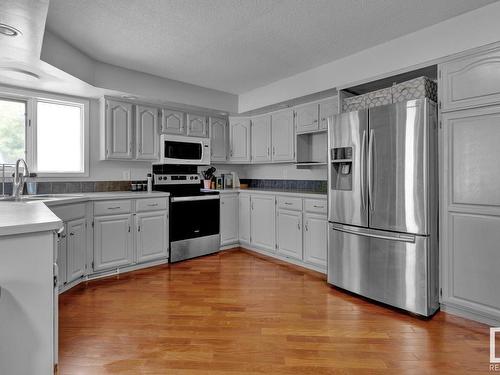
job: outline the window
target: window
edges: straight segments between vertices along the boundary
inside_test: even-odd
[[[14,164],[19,157],[25,159],[31,172],[35,172],[40,177],[73,177],[88,176],[88,127],[89,101],[46,94],[42,97],[38,97],[29,92],[19,89],[3,89],[0,93],[0,164]]]
[[[27,102],[7,99],[0,99],[0,164],[14,164],[18,158],[26,158],[25,151],[26,153],[26,103]]]
[[[36,104],[36,150],[35,159],[36,163],[35,168],[38,173],[50,172],[53,173],[83,173],[84,169],[83,150],[84,146],[83,117],[83,109],[81,105],[70,103],[62,103],[43,101],[38,100]]]

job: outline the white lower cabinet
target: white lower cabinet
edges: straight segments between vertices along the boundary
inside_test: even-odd
[[[275,197],[271,195],[252,195],[250,202],[251,206],[250,215],[250,225],[251,233],[250,240],[251,244],[263,249],[274,252],[276,247],[275,236]]]
[[[132,214],[121,214],[117,215],[113,215],[94,217],[94,271],[100,271],[127,265],[133,263],[132,250],[133,245],[132,240]]]
[[[137,213],[135,217],[136,243],[136,248],[137,262],[140,263],[164,258],[168,257],[169,240],[168,237],[168,215],[167,211],[155,211],[151,212],[145,212]]]
[[[67,227],[67,223],[64,224],[65,230],[61,235],[58,241],[58,247],[57,251],[58,251],[57,257],[58,273],[58,286],[61,287],[67,282],[67,243],[66,239]]]
[[[302,259],[302,211],[279,210],[277,214],[277,222],[276,226],[277,238],[277,253],[281,255],[297,259]]]
[[[239,221],[238,225],[239,229],[239,241],[245,243],[250,243],[250,194],[240,194],[238,199],[239,201]]]
[[[69,282],[73,281],[85,275],[86,255],[86,237],[85,218],[74,220],[67,222],[67,268],[66,281]]]
[[[326,268],[327,262],[327,236],[328,234],[327,230],[328,226],[327,217],[323,215],[313,213],[305,212],[304,215],[304,261],[319,266]]]
[[[238,194],[225,194],[221,195],[220,200],[220,237],[221,245],[223,246],[231,244],[238,242],[238,209],[239,203]]]

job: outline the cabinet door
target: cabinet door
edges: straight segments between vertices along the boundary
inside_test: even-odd
[[[242,242],[250,243],[250,195],[246,194],[240,194],[239,197],[239,240]]]
[[[133,104],[108,100],[106,103],[105,130],[106,144],[106,159],[133,159],[132,142],[132,126],[133,122],[132,113]]]
[[[186,119],[187,117],[187,135],[189,136],[204,137],[208,137],[207,118],[204,116],[195,115],[191,114],[187,114]]]
[[[274,252],[276,247],[275,236],[275,196],[257,195],[251,195],[251,244],[266,250]]]
[[[57,263],[59,272],[58,277],[58,286],[60,287],[67,283],[67,226],[65,223],[65,231],[61,236],[58,241],[58,252]]]
[[[327,233],[328,224],[326,216],[317,214],[305,213],[304,216],[304,261],[326,268],[327,246]]]
[[[318,118],[318,103],[313,103],[311,104],[304,105],[295,108],[295,120],[296,128],[297,132],[302,132],[315,131],[319,129]]]
[[[251,158],[252,162],[266,162],[271,161],[271,117],[268,115],[254,118],[251,121]]]
[[[157,160],[158,158],[159,143],[158,130],[158,110],[157,108],[141,106],[136,106],[136,159],[145,160]]]
[[[277,253],[289,257],[297,259],[302,259],[302,211],[279,210],[277,216]]]
[[[85,219],[77,219],[67,223],[67,282],[70,282],[79,278],[85,274],[86,252],[86,240]]]
[[[326,130],[328,127],[328,118],[338,113],[338,97],[332,98],[319,103],[319,130]]]
[[[136,243],[137,262],[139,263],[168,257],[168,248],[169,244],[168,239],[168,216],[167,211],[155,211],[153,212],[145,212],[137,213],[135,217]]]
[[[295,135],[293,123],[293,110],[286,110],[284,111],[277,112],[272,115],[272,159],[275,161],[294,161],[295,155]]]
[[[233,162],[250,162],[250,120],[248,119],[235,118],[230,120],[230,136],[229,134],[230,142],[230,155],[229,160]]]
[[[211,117],[209,121],[210,123],[211,157],[211,162],[225,162],[227,159],[228,135],[227,128],[227,122],[225,119],[213,118]]]
[[[238,208],[239,202],[237,194],[232,194],[228,195],[224,194],[220,196],[220,229],[221,245],[226,245],[238,242]]]
[[[500,103],[500,48],[477,53],[452,61],[440,65],[441,77],[439,85],[443,111],[461,109]]]
[[[162,109],[162,127],[161,129],[162,133],[171,134],[176,134],[181,135],[186,133],[184,122],[184,113],[165,109]]]
[[[94,270],[97,271],[128,265],[132,263],[132,235],[131,231],[132,221],[130,214],[123,214],[119,215],[115,215],[96,217],[94,219]]]

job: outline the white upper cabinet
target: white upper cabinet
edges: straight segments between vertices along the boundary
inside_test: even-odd
[[[259,248],[270,251],[275,252],[275,196],[259,195],[251,195],[251,218],[250,222],[251,236],[251,244]]]
[[[241,242],[248,243],[250,242],[250,194],[243,194],[239,193],[239,205],[238,209],[239,213],[238,228],[239,226],[239,239]]]
[[[207,137],[208,133],[207,118],[203,116],[191,114],[186,114],[187,124],[187,135],[197,137]]]
[[[283,210],[279,210],[277,216],[277,253],[281,255],[297,259],[302,259],[302,211]]]
[[[319,130],[326,130],[328,127],[328,117],[332,116],[338,113],[338,98],[334,97],[319,103]]]
[[[319,120],[318,118],[319,114],[318,103],[309,103],[311,104],[302,105],[295,108],[295,119],[296,129],[297,133],[315,131],[319,129]]]
[[[238,194],[221,194],[220,201],[220,237],[221,245],[223,246],[231,244],[238,242],[238,209],[239,203]]]
[[[252,118],[251,123],[251,158],[252,162],[271,162],[271,115],[266,115]]]
[[[293,110],[288,109],[282,111],[276,112],[271,115],[272,131],[272,160],[281,162],[294,161],[295,157],[295,135],[293,123]]]
[[[133,157],[132,143],[133,111],[133,105],[129,103],[107,100],[105,104],[104,136],[105,142],[105,159],[132,159]]]
[[[220,118],[210,117],[209,122],[210,139],[211,147],[211,162],[226,162],[227,160],[228,139],[227,120]]]
[[[304,261],[312,264],[326,268],[327,264],[326,262],[327,258],[327,233],[328,224],[326,215],[322,215],[313,213],[306,212],[304,215]],[[325,205],[326,207],[326,200]]]
[[[186,134],[186,131],[184,121],[184,113],[182,112],[165,109],[162,109],[162,125],[161,129],[162,133],[179,135]]]
[[[66,272],[67,282],[70,282],[79,278],[85,274],[86,254],[86,240],[85,219],[78,219],[67,222],[67,270]]]
[[[159,142],[158,119],[158,109],[153,107],[149,107],[137,105],[136,110],[136,158],[140,160],[157,160],[158,158]]]
[[[231,162],[240,163],[250,162],[251,151],[250,148],[250,120],[247,118],[230,118],[229,133],[229,138],[230,150],[229,159]]]
[[[450,62],[444,63],[439,66],[440,72],[440,96],[442,103],[442,111],[448,111],[492,104],[500,103],[500,48],[497,48],[458,59]]]
[[[161,210],[163,211],[140,212],[135,215],[136,247],[136,254],[138,263],[160,259],[168,258],[168,249],[169,245],[168,236],[168,215],[166,210]]]

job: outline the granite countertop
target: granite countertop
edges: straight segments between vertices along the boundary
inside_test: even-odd
[[[272,189],[262,188],[247,188],[243,189],[239,188],[235,188],[233,189],[200,189],[203,191],[216,191],[221,194],[236,193],[243,192],[269,194],[277,194],[282,195],[303,197],[305,196],[309,198],[324,199],[328,198],[326,193],[320,193],[312,191],[304,190],[277,189],[277,188]]]
[[[46,231],[59,230],[62,226],[62,222],[47,206],[99,200],[168,197],[170,193],[158,192],[99,192],[96,193],[62,194],[60,195],[54,194],[43,196],[33,197],[18,201],[4,201],[0,200],[0,236]]]

